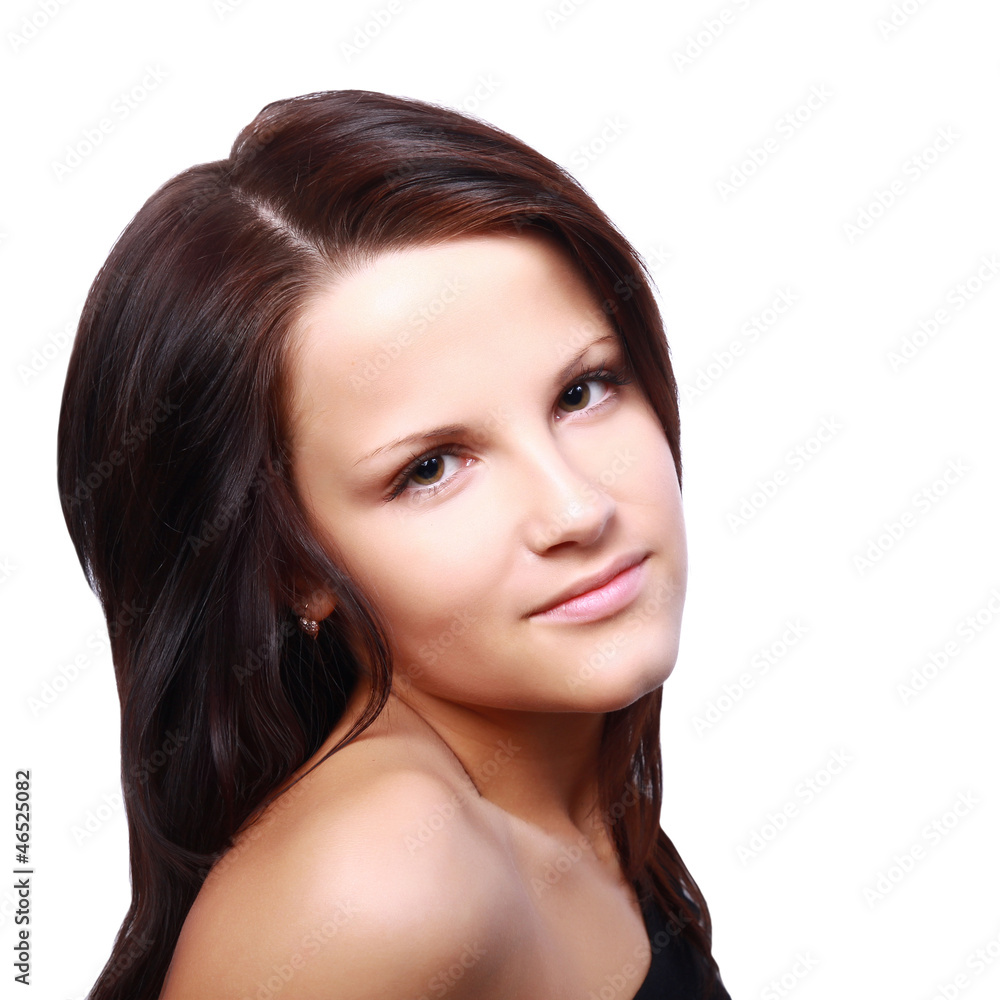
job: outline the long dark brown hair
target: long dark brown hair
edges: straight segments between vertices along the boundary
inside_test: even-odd
[[[556,164],[502,130],[448,108],[369,91],[344,89],[270,103],[238,136],[227,159],[191,167],[162,185],[125,228],[89,291],[70,360],[58,428],[58,482],[64,516],[81,563],[106,615],[121,706],[122,781],[129,833],[132,900],[91,1000],[156,1000],[186,915],[209,869],[324,742],[342,716],[364,660],[374,687],[363,714],[335,751],[372,723],[388,699],[393,671],[385,624],[373,603],[329,557],[310,529],[289,475],[286,342],[310,293],[382,252],[488,233],[543,232],[557,239],[590,285],[622,340],[629,365],[659,418],[681,477],[677,388],[644,261],[575,180]],[[702,961],[706,989],[716,977],[709,912],[701,893],[660,824],[662,777],[659,727],[662,687],[606,715],[599,778],[600,810],[609,823],[624,872],[643,901],[654,899]],[[293,606],[319,585],[331,589],[338,603],[314,642],[295,627]]]

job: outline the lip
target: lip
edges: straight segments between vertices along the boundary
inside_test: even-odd
[[[645,564],[650,552],[633,552],[617,558],[605,570],[584,578],[567,588],[550,601],[531,612],[527,617],[579,622],[600,620],[618,612],[634,600],[646,579]]]

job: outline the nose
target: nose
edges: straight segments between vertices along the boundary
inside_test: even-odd
[[[525,530],[528,547],[538,555],[556,546],[571,542],[588,546],[598,540],[616,509],[616,502],[602,489],[595,486],[587,475],[584,455],[564,453],[553,438],[532,448],[523,447],[520,454],[522,475],[518,478],[520,503],[525,513]]]

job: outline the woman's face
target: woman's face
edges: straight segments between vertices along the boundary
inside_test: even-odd
[[[310,302],[294,335],[290,358],[294,479],[313,522],[330,554],[366,592],[388,621],[398,690],[414,689],[458,703],[519,710],[604,712],[624,707],[666,680],[676,659],[687,575],[686,539],[674,460],[660,423],[636,383],[619,385],[588,373],[600,369],[628,376],[619,342],[596,298],[555,243],[540,235],[489,235],[385,254],[363,270],[323,288]],[[568,611],[532,614],[599,575],[640,559],[641,564]]]

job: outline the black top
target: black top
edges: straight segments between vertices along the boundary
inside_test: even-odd
[[[693,947],[683,935],[671,932],[663,913],[652,898],[642,907],[652,952],[651,964],[647,974],[633,1000],[696,1000],[701,998],[705,972],[700,969],[700,963]],[[716,977],[713,990],[706,995],[713,1000],[732,1000],[721,981]]]

